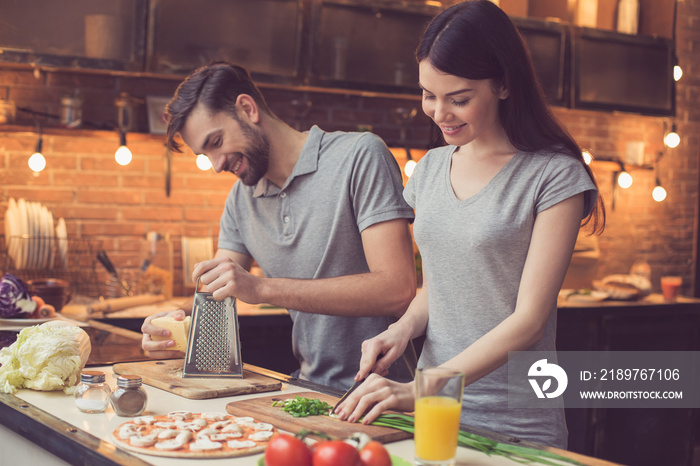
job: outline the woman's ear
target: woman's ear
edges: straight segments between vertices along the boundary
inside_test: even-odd
[[[495,80],[491,80],[491,84],[492,92],[497,95],[500,100],[504,100],[508,97],[509,93],[506,85],[502,82],[500,83]]]
[[[236,100],[236,105],[245,113],[252,123],[258,123],[260,119],[260,115],[258,107],[254,99],[250,95],[246,94],[240,94]]]

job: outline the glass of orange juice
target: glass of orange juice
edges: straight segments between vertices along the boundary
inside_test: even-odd
[[[415,430],[414,435],[416,464],[433,466],[442,465],[454,465],[457,444],[464,385],[464,373],[455,370],[439,367],[417,368],[415,383]]]

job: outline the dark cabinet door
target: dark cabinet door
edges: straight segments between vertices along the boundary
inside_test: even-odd
[[[26,0],[24,1],[0,1],[0,61],[29,64],[136,71],[142,71],[145,46],[145,29],[147,9],[147,0],[117,0],[97,2],[93,0]]]
[[[615,462],[639,466],[688,466],[692,465],[696,427],[698,423],[697,410],[687,408],[671,409],[596,409],[570,408],[565,410],[569,432],[569,450]],[[670,306],[625,306],[612,308],[560,309],[558,314],[557,347],[558,351],[697,351],[700,340],[700,313],[697,304]]]
[[[250,72],[287,77],[296,77],[299,73],[299,65],[304,17],[304,2],[300,0],[152,0],[150,12],[149,40],[147,65],[148,71],[163,73],[178,73],[185,74],[198,67],[216,60],[230,61],[246,67]]]

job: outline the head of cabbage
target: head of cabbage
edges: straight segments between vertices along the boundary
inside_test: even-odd
[[[91,349],[90,339],[86,332],[79,327],[63,321],[51,321],[43,324],[24,328],[19,334],[16,341],[10,346],[0,350],[0,392],[12,393],[21,388],[26,388],[44,391],[61,390],[70,395],[75,391],[80,372],[87,362]]]

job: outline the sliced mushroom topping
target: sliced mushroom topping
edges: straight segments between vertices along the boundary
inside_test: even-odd
[[[241,433],[244,431],[243,430],[239,425],[235,424],[229,424],[221,429],[222,434],[223,433]]]
[[[247,437],[251,440],[261,442],[269,440],[272,436],[274,432],[268,431],[259,431],[252,434]]]
[[[240,424],[250,423],[256,421],[251,417],[239,417],[234,420],[235,423]]]
[[[196,439],[194,443],[190,444],[190,450],[198,451],[207,450],[212,450],[221,449],[224,445],[220,442],[213,442],[206,437]]]
[[[156,422],[156,418],[152,416],[140,416],[142,417],[138,417],[133,420],[134,424],[146,425],[150,425],[155,423]]]
[[[190,431],[174,431],[177,432],[177,436],[172,439],[159,442],[155,444],[155,448],[162,450],[176,450],[182,448],[190,439],[192,435]]]
[[[183,421],[188,420],[193,418],[193,413],[188,411],[173,411],[175,412],[168,413],[168,417],[172,418],[171,419]]]
[[[129,443],[134,446],[139,447],[145,447],[154,445],[157,440],[157,436],[163,431],[160,429],[155,429],[149,434],[144,436],[140,435],[134,435],[129,438]]]
[[[222,421],[227,419],[228,415],[224,413],[201,413],[201,418],[212,421]]]
[[[242,433],[234,432],[230,433],[223,433],[211,435],[208,437],[213,441],[225,441],[242,437]]]
[[[228,447],[232,449],[251,448],[256,446],[257,444],[255,442],[248,440],[231,440],[227,442]]]
[[[229,420],[222,420],[224,421],[215,422],[210,425],[211,428],[220,429],[221,429],[228,425],[232,424],[233,421]]]

